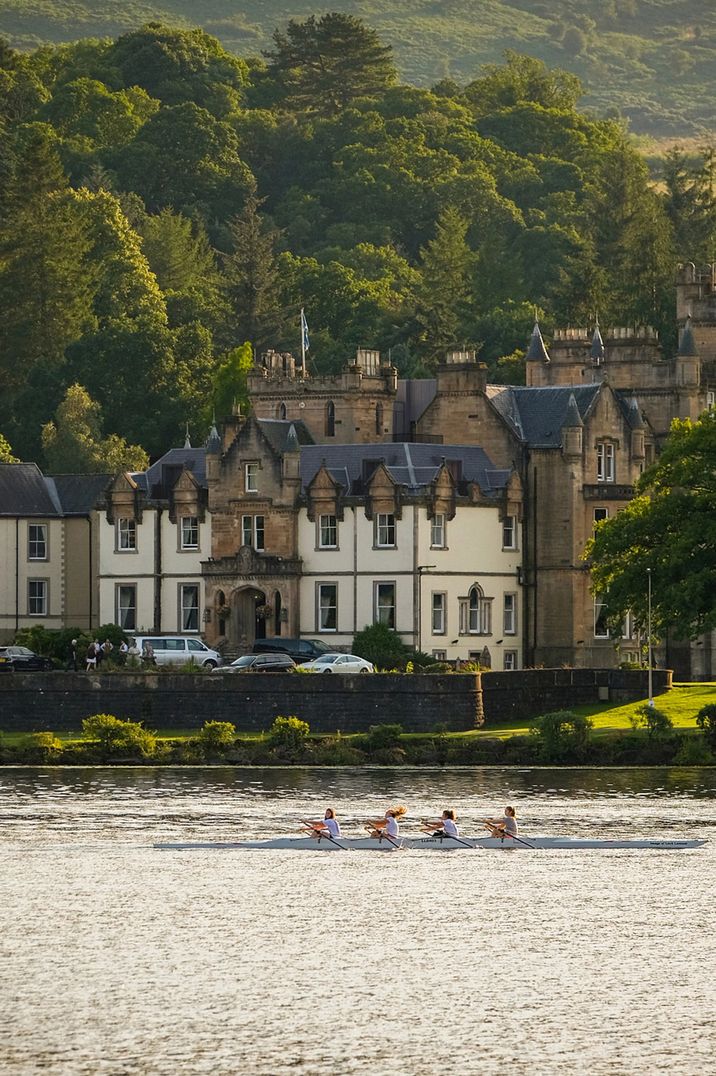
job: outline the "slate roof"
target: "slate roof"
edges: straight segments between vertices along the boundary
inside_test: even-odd
[[[567,417],[571,399],[573,395],[580,416],[583,420],[593,405],[602,387],[601,383],[579,386],[529,387],[505,386],[503,390],[491,395],[492,403],[521,439],[535,447],[559,447],[562,439],[561,431]]]
[[[61,515],[61,507],[54,486],[45,478],[36,463],[19,463],[15,464],[0,464],[0,516],[22,516],[53,517]]]
[[[109,474],[66,474],[47,477],[47,481],[54,484],[64,515],[86,515],[97,506],[113,476]]]
[[[548,362],[550,361],[539,326],[539,324],[536,320],[532,333],[529,346],[526,355],[526,360]]]
[[[167,500],[170,492],[184,469],[189,470],[200,485],[206,487],[206,450],[203,446],[195,448],[174,448],[167,452],[144,472],[132,472],[132,478],[147,494],[150,499]]]
[[[678,354],[685,357],[698,356],[698,351],[692,329],[691,319],[689,316],[682,330],[679,343]]]
[[[309,445],[314,443],[311,435],[302,420],[256,419],[257,423],[261,431],[271,446],[278,455],[283,455],[288,446],[287,442],[292,426],[299,445]]]
[[[43,517],[59,518],[69,516],[86,515],[93,510],[111,478],[110,474],[72,474],[52,476],[45,476],[34,462],[13,464],[0,464],[0,516]]]
[[[482,448],[476,446],[414,443],[399,442],[355,445],[312,445],[301,448],[300,474],[304,491],[324,463],[331,475],[347,493],[357,495],[364,493],[366,481],[381,461],[395,482],[413,492],[421,491],[433,481],[443,463],[447,463],[458,483],[458,492],[470,481],[476,481],[485,495],[495,494],[504,488],[511,474],[510,469],[497,469]]]

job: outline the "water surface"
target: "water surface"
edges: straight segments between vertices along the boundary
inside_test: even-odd
[[[412,1076],[454,1074],[592,1073],[597,1074],[714,1073],[716,933],[716,770],[298,769],[0,769],[0,997],[0,1072],[12,1074],[278,1074]],[[297,820],[332,804],[344,819],[366,817],[400,798],[416,818],[454,805],[465,825],[514,802],[525,834],[711,836],[710,844],[700,851],[297,853],[288,851],[158,852],[154,840],[222,840],[296,832]]]

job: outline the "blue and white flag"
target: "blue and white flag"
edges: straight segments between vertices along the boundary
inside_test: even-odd
[[[303,351],[308,351],[310,347],[309,330],[303,307],[301,309],[301,322],[302,344]]]

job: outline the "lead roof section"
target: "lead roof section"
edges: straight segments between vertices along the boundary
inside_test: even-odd
[[[485,495],[495,495],[503,490],[511,474],[510,469],[497,469],[482,448],[476,446],[414,443],[399,442],[353,445],[312,445],[301,448],[300,476],[304,491],[323,465],[342,487],[346,495],[360,495],[365,493],[367,483],[377,467],[382,463],[394,481],[410,492],[420,492],[430,486],[444,465],[448,467],[456,483],[459,493],[466,492],[467,483],[476,482]]]

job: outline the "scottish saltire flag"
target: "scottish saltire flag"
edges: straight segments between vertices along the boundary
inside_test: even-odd
[[[304,351],[308,351],[310,347],[309,330],[303,307],[301,309],[301,321],[302,343],[302,347]]]

